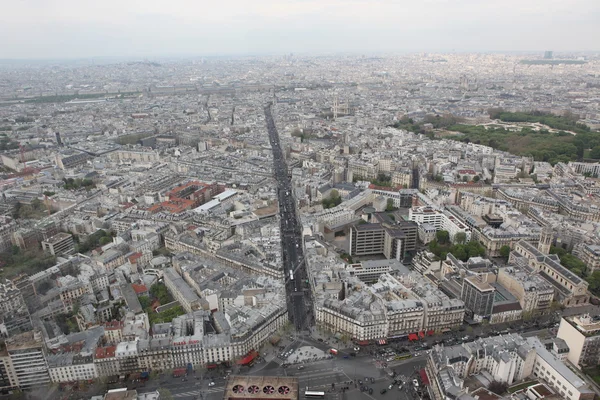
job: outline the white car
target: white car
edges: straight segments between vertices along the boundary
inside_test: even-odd
[[[210,382],[209,382],[208,386],[211,387],[215,385],[215,383],[216,382],[212,381]]]
[[[417,379],[413,379],[413,384],[415,387],[419,387],[419,383],[418,383]]]
[[[356,352],[360,351],[360,348],[359,347],[355,347],[352,349]]]

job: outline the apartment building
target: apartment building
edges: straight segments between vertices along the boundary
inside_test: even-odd
[[[527,342],[535,352],[536,356],[534,361],[532,378],[541,379],[563,399],[570,400],[593,400],[596,396],[594,391],[591,390],[585,381],[580,378],[550,351],[546,349],[545,345],[536,337],[528,337]]]
[[[83,295],[87,293],[87,287],[81,282],[76,282],[60,289],[60,299],[62,302],[66,313],[72,311],[74,306],[79,300]]]
[[[490,380],[506,383],[510,385],[536,378],[545,388],[540,388],[549,395],[555,394],[566,400],[592,400],[595,394],[586,384],[542,344],[537,337],[524,338],[519,335],[510,335],[493,337],[482,339],[456,346],[437,346],[430,352],[426,370],[431,383],[430,392],[434,400],[444,400],[450,397],[468,400],[474,400],[478,398],[468,385],[468,378],[480,374]],[[529,398],[540,398],[532,388],[527,388],[523,394]]]
[[[119,361],[116,356],[116,350],[117,346],[113,345],[109,345],[111,346],[98,347],[95,352],[94,358],[94,362],[98,376],[103,377],[117,375],[120,373],[120,368]]]
[[[569,348],[569,352],[566,358],[573,364],[582,367],[588,367],[600,365],[600,316],[585,314],[581,315],[561,318],[561,320],[557,334],[557,337],[564,340]]]
[[[67,353],[63,353],[51,354],[47,356],[47,360],[50,378],[54,382],[74,382],[98,378],[97,371],[91,355],[86,356],[78,355],[69,352]]]
[[[573,254],[582,260],[586,265],[590,274],[599,269],[600,269],[600,246],[594,244],[580,243],[575,245],[573,250]]]
[[[14,283],[10,281],[6,281],[6,283],[0,283],[0,315],[10,314],[18,311],[26,309],[25,302],[20,290],[16,287]]]
[[[364,290],[354,291],[348,294],[344,299],[331,297],[327,298],[321,303],[315,305],[316,320],[318,325],[332,332],[338,332],[360,340],[375,340],[424,331],[439,331],[459,326],[463,321],[465,309],[463,301],[449,298],[421,276],[415,273],[397,278],[384,273],[375,284]]]

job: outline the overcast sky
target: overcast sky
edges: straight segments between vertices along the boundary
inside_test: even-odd
[[[0,58],[73,58],[103,56],[122,56],[141,57],[187,55],[329,52],[476,51],[573,51],[600,50],[600,0],[302,0],[3,0],[0,15]]]

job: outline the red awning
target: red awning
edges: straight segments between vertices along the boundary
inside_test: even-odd
[[[248,355],[241,359],[236,363],[239,365],[246,365],[248,364],[255,359],[258,355],[259,354],[255,351],[253,350],[249,352]]]
[[[384,339],[380,339],[376,342],[380,345],[384,345],[386,344],[386,340]]]
[[[428,330],[427,333],[428,336],[433,336],[435,332],[433,331],[435,330]]]
[[[208,369],[212,369],[217,368],[217,364],[207,364],[206,368]]]
[[[419,338],[417,334],[413,333],[411,333],[410,335],[409,333],[408,339],[412,341],[417,340],[419,340]]]
[[[425,337],[425,334],[422,330],[421,332],[420,330],[419,335],[421,338]]]
[[[361,340],[356,343],[360,346],[365,346],[369,345],[369,341],[367,340]]]
[[[420,371],[420,375],[423,385],[427,386],[430,384],[427,373],[425,369],[421,369]]]

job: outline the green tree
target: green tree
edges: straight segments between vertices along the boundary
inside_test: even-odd
[[[501,247],[499,251],[501,257],[508,259],[511,250],[510,246],[506,245],[505,245]]]
[[[394,206],[394,202],[392,198],[388,198],[387,200],[386,211],[388,211],[388,212],[396,210],[396,207]]]
[[[457,259],[462,260],[464,261],[468,259],[466,250],[465,250],[464,246],[460,245],[462,246],[457,246],[451,250],[451,252]]]
[[[454,237],[454,239],[455,243],[459,244],[463,244],[467,242],[466,241],[467,236],[465,232],[458,232]]]
[[[147,296],[141,296],[137,299],[139,300],[140,304],[144,310],[151,306],[151,301],[149,297]]]
[[[590,152],[589,157],[595,159],[600,159],[600,146],[595,146]]]
[[[158,388],[157,391],[159,392],[160,398],[162,400],[174,400],[174,398],[172,394],[169,389],[163,388]]]
[[[450,238],[449,233],[450,232],[443,230],[439,230],[441,231],[436,232],[436,239],[438,243],[443,244],[449,243]]]

